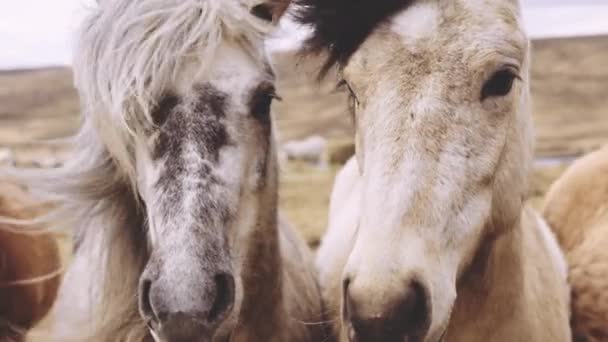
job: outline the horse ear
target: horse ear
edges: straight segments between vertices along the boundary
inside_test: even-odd
[[[292,0],[263,0],[258,3],[252,7],[251,12],[253,15],[263,20],[270,22],[277,23],[286,11],[291,1]]]

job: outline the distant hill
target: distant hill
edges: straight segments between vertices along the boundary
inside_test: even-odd
[[[540,156],[566,156],[577,155],[608,142],[608,58],[608,36],[579,38],[538,40],[533,43],[532,87],[538,139],[537,151]],[[29,146],[33,140],[61,137],[74,132],[78,125],[78,99],[72,84],[72,73],[64,67],[21,71],[0,71],[0,146]],[[320,134],[336,138],[348,138],[351,131],[349,119],[345,111],[344,95],[334,92],[335,80],[330,78],[320,85],[314,83],[312,77],[316,65],[314,61],[302,61],[296,63],[292,52],[282,52],[275,55],[275,63],[280,78],[279,89],[284,101],[275,105],[282,139],[291,139],[314,134]]]

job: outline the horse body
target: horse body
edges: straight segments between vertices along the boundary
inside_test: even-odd
[[[61,268],[61,261],[56,240],[51,234],[28,235],[16,233],[18,227],[0,224],[0,340],[20,341],[27,330],[31,328],[43,318],[49,312],[56,297],[60,281],[58,272]],[[22,188],[13,184],[5,182],[0,182],[0,215],[17,219],[27,219],[39,214],[35,208],[36,204]]]
[[[301,0],[300,21],[312,25],[312,35],[306,45],[309,51],[328,54],[325,70],[337,64],[351,99],[351,110],[356,128],[356,156],[338,176],[332,200],[328,231],[317,257],[322,289],[336,323],[335,332],[352,342],[395,341],[569,341],[568,310],[569,295],[563,258],[548,227],[525,205],[533,151],[532,118],[529,109],[529,43],[523,30],[517,1],[398,1],[360,2],[351,6],[339,1]]]
[[[101,3],[83,24],[74,65],[76,82],[83,104],[83,127],[74,138],[75,156],[59,169],[27,173],[31,187],[59,201],[61,205],[49,218],[67,220],[75,227],[75,251],[72,265],[65,276],[56,308],[57,341],[248,341],[321,341],[324,335],[322,304],[310,252],[291,227],[278,219],[278,171],[273,117],[269,109],[275,95],[274,76],[264,50],[264,39],[286,6],[283,1],[193,0],[119,0]]]
[[[608,271],[608,255],[605,247],[608,241],[608,146],[579,159],[553,184],[546,197],[543,215],[555,233],[561,246],[565,252],[570,268],[569,279],[572,289],[572,324],[574,341],[604,341],[608,339],[608,300],[606,289],[606,275]]]

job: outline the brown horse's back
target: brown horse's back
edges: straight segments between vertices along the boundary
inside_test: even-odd
[[[589,155],[574,163],[558,181],[553,185],[548,194],[544,210],[544,216],[555,232],[568,260],[569,266],[569,279],[572,289],[572,327],[575,341],[595,342],[608,341],[608,276],[608,216],[608,145],[603,149]]]
[[[43,281],[25,285],[17,285],[11,283],[43,276],[56,272],[60,268],[61,262],[57,242],[51,234],[35,235],[17,234],[6,230],[12,228],[17,228],[0,224],[0,342],[7,339],[20,340],[19,334],[15,330],[21,331],[30,329],[48,313],[55,299],[60,281],[58,276]],[[0,216],[23,219],[30,218],[40,213],[42,209],[34,209],[35,202],[30,199],[25,191],[19,187],[5,182],[0,182]]]

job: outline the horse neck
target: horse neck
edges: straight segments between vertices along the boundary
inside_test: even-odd
[[[278,218],[278,182],[276,154],[273,148],[268,168],[266,186],[257,197],[257,215],[252,233],[248,237],[242,271],[242,276],[244,295],[239,321],[242,328],[235,334],[246,337],[235,338],[235,340],[270,340],[270,336],[276,333],[275,328],[279,320],[284,316],[282,292],[282,263],[279,245]]]
[[[546,310],[551,310],[542,299],[544,293],[549,297],[556,294],[555,280],[552,265],[547,265],[548,255],[540,232],[535,225],[536,214],[523,208],[521,219],[499,236],[486,239],[482,244],[472,266],[463,276],[458,285],[458,297],[453,312],[447,339],[457,341],[475,340],[485,336],[494,336],[496,341],[519,340],[539,340],[539,320],[547,317]],[[548,317],[546,329],[550,330],[549,326],[556,321]]]

